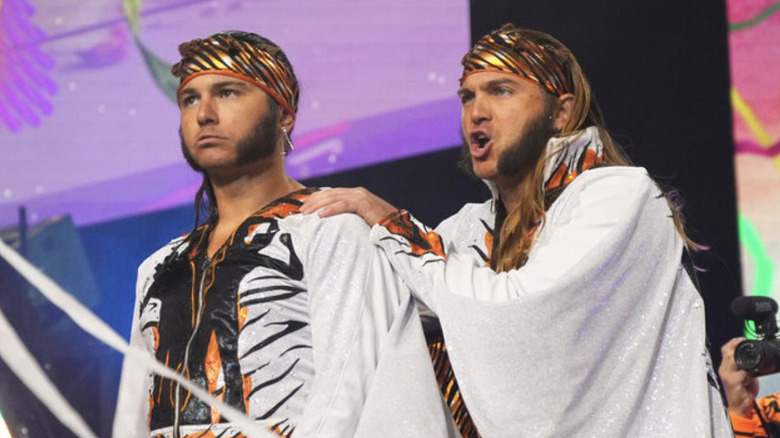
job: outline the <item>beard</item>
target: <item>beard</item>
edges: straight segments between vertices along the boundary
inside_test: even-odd
[[[530,121],[525,129],[522,138],[502,152],[498,158],[497,169],[498,174],[503,177],[512,177],[523,176],[532,170],[540,158],[549,140],[555,133],[550,117],[552,113],[552,108],[545,108],[545,111],[536,118]],[[461,149],[461,160],[459,164],[469,175],[477,177],[475,173],[468,141],[464,137]]]
[[[248,134],[244,137],[238,140],[236,144],[236,156],[233,164],[237,166],[244,166],[249,165],[266,158],[270,156],[274,151],[281,135],[277,128],[280,116],[278,111],[269,111],[267,114],[263,115]],[[181,150],[185,159],[192,169],[201,173],[206,173],[206,169],[196,161],[186,144],[180,126],[179,131]]]
[[[530,122],[521,139],[502,152],[497,163],[497,170],[500,176],[507,177],[525,176],[534,169],[540,158],[549,140],[555,132],[552,126],[552,121],[546,112]]]

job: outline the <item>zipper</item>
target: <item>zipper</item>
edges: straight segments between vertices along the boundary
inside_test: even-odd
[[[209,257],[206,257],[202,271],[199,286],[196,320],[195,325],[185,347],[182,374],[187,369],[191,345],[198,330],[202,319],[203,293],[205,279],[207,272],[207,268],[210,263]],[[181,438],[179,427],[180,427],[180,402],[181,385],[176,381],[174,399],[175,405],[173,431],[173,438]]]

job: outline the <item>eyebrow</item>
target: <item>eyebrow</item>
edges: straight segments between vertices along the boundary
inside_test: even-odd
[[[187,96],[197,94],[194,89],[191,88],[191,87],[187,87],[183,89],[179,94],[180,97],[185,96]]]
[[[489,89],[498,86],[507,84],[514,85],[518,83],[512,78],[501,78],[489,81],[483,84],[478,88],[483,89]],[[472,94],[475,92],[470,88],[461,87],[457,92],[457,95],[462,97],[464,95]]]
[[[463,87],[462,87],[457,90],[457,94],[459,97],[463,97],[464,95],[473,94],[473,92],[471,89]]]

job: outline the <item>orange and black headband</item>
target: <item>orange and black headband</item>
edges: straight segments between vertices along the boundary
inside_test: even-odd
[[[190,80],[202,74],[221,74],[236,77],[256,85],[267,93],[288,112],[294,116],[297,111],[299,92],[298,84],[292,73],[282,61],[275,56],[281,51],[278,47],[266,44],[256,45],[236,38],[228,34],[217,34],[205,39],[197,39],[181,44],[178,49],[183,59],[172,67],[172,74],[180,79],[177,95]]]
[[[557,96],[573,92],[573,87],[564,68],[545,47],[528,40],[519,39],[514,27],[507,25],[500,29],[492,32],[480,39],[464,57],[461,62],[464,68],[460,81],[461,85],[470,74],[481,72],[499,72],[508,73],[534,82],[550,93]]]

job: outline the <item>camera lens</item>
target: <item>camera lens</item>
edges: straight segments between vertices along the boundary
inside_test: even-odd
[[[734,355],[736,364],[739,369],[752,372],[756,372],[761,364],[763,357],[763,349],[760,344],[759,344],[754,341],[747,340],[742,342],[736,347]]]

